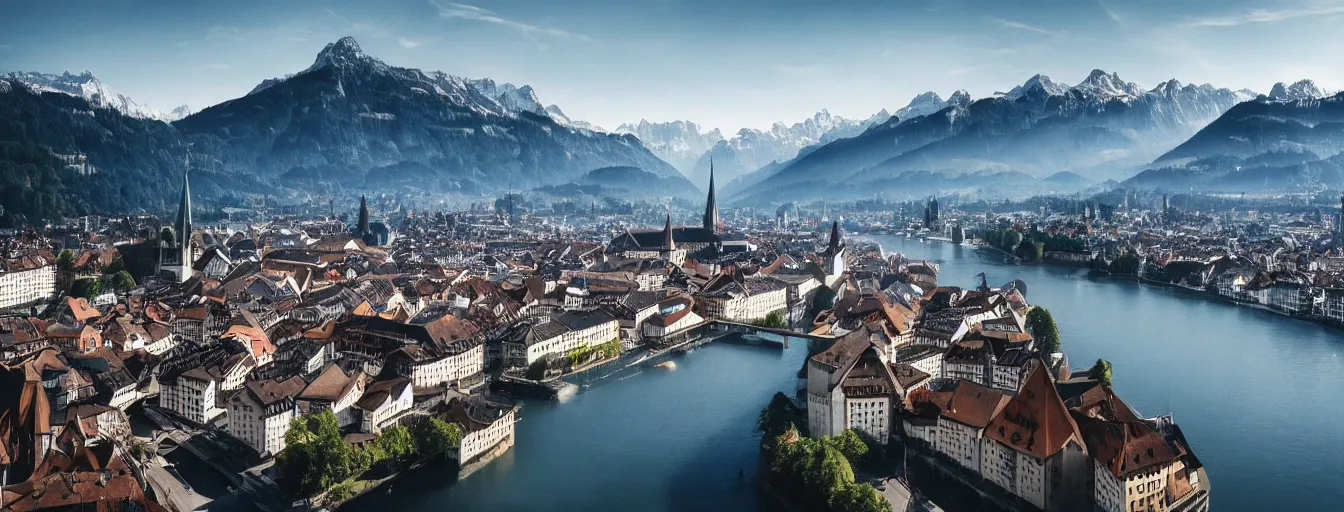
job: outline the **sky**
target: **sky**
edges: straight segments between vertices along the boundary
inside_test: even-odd
[[[394,65],[533,86],[543,104],[558,104],[569,116],[612,129],[623,122],[687,120],[731,134],[744,127],[763,129],[778,121],[797,122],[822,109],[850,118],[867,118],[881,109],[896,110],[918,93],[934,90],[944,97],[961,88],[978,97],[1007,90],[1039,72],[1073,85],[1097,67],[1149,88],[1170,78],[1266,93],[1275,82],[1311,78],[1328,90],[1344,89],[1344,0],[1016,0],[460,0],[232,0],[5,0],[0,23],[0,71],[90,72],[133,100],[165,111],[184,104],[197,109],[244,95],[262,80],[304,70],[326,44],[353,35],[366,53]]]

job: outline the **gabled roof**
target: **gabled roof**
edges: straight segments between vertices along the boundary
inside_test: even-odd
[[[1023,453],[1041,459],[1046,459],[1063,449],[1070,441],[1082,443],[1082,437],[1050,378],[1047,365],[1043,363],[1034,365],[1018,392],[997,414],[985,430],[986,436]]]

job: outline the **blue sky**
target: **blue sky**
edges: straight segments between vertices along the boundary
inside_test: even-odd
[[[809,1],[785,0],[390,0],[377,2],[334,0],[203,1],[119,0],[6,0],[0,22],[0,70],[89,71],[136,101],[166,110],[184,103],[197,109],[245,94],[261,80],[305,69],[324,45],[344,35],[354,36],[366,52],[390,64],[533,85],[544,103],[557,103],[571,116],[612,128],[624,121],[687,119],[731,132],[741,127],[765,128],[775,121],[795,122],[825,107],[838,116],[866,117],[883,108],[896,109],[920,92],[933,90],[945,96],[962,87],[978,97],[1009,88],[1040,72],[1072,85],[1098,67],[1148,87],[1170,78],[1266,92],[1274,82],[1311,78],[1327,89],[1344,89],[1344,0],[1157,0],[1056,1],[925,0]]]

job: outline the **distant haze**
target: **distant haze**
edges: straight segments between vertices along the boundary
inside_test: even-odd
[[[1166,0],[993,2],[988,0],[800,1],[753,2],[718,0],[588,1],[506,0],[353,2],[319,0],[210,2],[187,1],[77,0],[66,2],[8,2],[0,19],[0,70],[89,71],[135,101],[163,111],[185,104],[196,110],[245,94],[263,80],[303,70],[324,45],[346,34],[357,37],[366,51],[392,64],[534,86],[543,104],[559,104],[567,115],[611,129],[630,121],[687,119],[731,134],[743,127],[766,129],[775,121],[797,122],[824,108],[836,115],[861,120],[884,108],[895,110],[929,89],[946,96],[961,88],[978,98],[1011,87],[1040,72],[1068,85],[1081,81],[1094,67],[1114,71],[1147,88],[1168,79],[1264,92],[1275,82],[1311,78],[1327,90],[1344,87],[1338,49],[1344,46],[1344,3],[1307,0]]]

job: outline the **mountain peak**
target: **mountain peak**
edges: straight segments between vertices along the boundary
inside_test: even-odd
[[[1023,85],[1015,87],[1006,95],[1011,98],[1017,98],[1029,93],[1050,96],[1062,95],[1068,93],[1068,87],[1055,82],[1048,76],[1041,74],[1036,74],[1027,80]]]
[[[368,59],[357,42],[353,37],[345,36],[333,43],[329,43],[317,56],[313,65],[310,69],[314,69],[329,65],[341,65],[359,62]]]
[[[961,89],[954,92],[947,100],[947,104],[951,106],[964,107],[969,105],[972,101],[972,99],[968,91]]]
[[[1287,86],[1282,82],[1276,83],[1272,88],[1268,98],[1279,100],[1298,100],[1317,99],[1326,96],[1326,93],[1321,89],[1311,79],[1304,79]]]
[[[1130,97],[1140,97],[1144,91],[1135,84],[1125,82],[1116,72],[1109,73],[1100,69],[1094,69],[1075,89],[1098,98],[1107,99]]]

